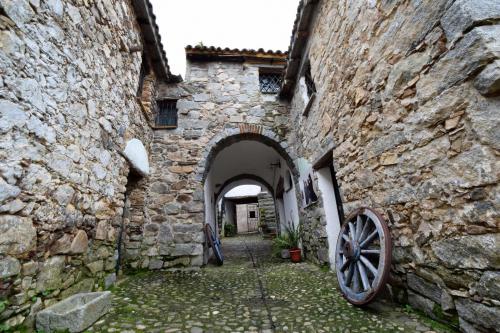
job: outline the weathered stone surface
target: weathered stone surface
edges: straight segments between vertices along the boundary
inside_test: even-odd
[[[495,272],[491,271],[489,272],[485,272],[481,277],[476,287],[477,291],[479,295],[497,300],[500,300],[500,272]]]
[[[84,253],[87,251],[88,245],[88,238],[86,232],[82,230],[79,230],[75,236],[71,244],[70,248],[70,252],[73,254],[79,254]]]
[[[94,280],[90,278],[88,278],[80,281],[73,285],[67,289],[61,292],[61,298],[65,298],[75,294],[80,293],[90,292],[93,290],[94,286]]]
[[[36,230],[32,222],[31,218],[11,215],[0,215],[0,253],[15,255],[23,254],[34,249],[36,242]]]
[[[500,4],[494,0],[458,0],[453,3],[443,16],[441,20],[441,23],[449,41],[453,41],[458,38],[469,29],[475,25],[483,24],[485,22],[499,20],[500,18]]]
[[[13,128],[13,127],[22,128],[27,120],[27,116],[20,106],[16,104],[6,100],[2,100],[0,103],[0,132],[6,132]],[[2,201],[5,193],[1,191],[0,201]],[[3,178],[0,183],[4,183]]]
[[[19,274],[21,269],[21,266],[19,262],[16,258],[10,257],[9,256],[2,259],[0,259],[0,278],[4,279],[10,277],[15,276]]]
[[[37,329],[46,332],[53,332],[65,330],[72,332],[80,332],[89,327],[101,317],[108,312],[111,306],[111,294],[108,290],[107,292],[85,293],[74,295],[39,312],[36,317],[36,325]]]
[[[36,288],[37,292],[49,291],[57,289],[61,287],[62,277],[63,270],[65,265],[65,260],[64,256],[54,256],[46,260],[40,270],[37,280]]]
[[[444,265],[448,267],[485,269],[490,268],[500,268],[500,234],[490,234],[488,235],[466,236],[441,240],[433,243],[432,248],[436,256],[442,261]]]
[[[62,205],[65,206],[71,201],[75,192],[73,188],[70,186],[66,184],[66,185],[61,186],[57,189],[53,195],[57,202]]]
[[[61,238],[57,239],[54,243],[50,248],[50,253],[53,254],[65,254],[70,252],[71,247],[72,239],[71,235],[68,234],[64,234]]]
[[[500,320],[500,308],[487,306],[480,303],[475,302],[468,299],[459,298],[455,301],[456,307],[459,317],[463,318],[468,321],[474,323],[478,324],[484,328],[489,329],[498,329],[497,325]]]
[[[200,244],[175,244],[175,247],[172,253],[172,256],[192,256],[201,255],[203,252],[203,246]]]
[[[492,96],[500,94],[500,60],[495,60],[495,61],[487,65],[476,78],[474,82],[474,85],[478,91],[482,94],[486,96]]]
[[[103,260],[98,260],[87,264],[86,267],[88,268],[92,275],[96,275],[99,272],[103,271],[104,268],[104,264]]]
[[[441,296],[442,292],[440,287],[434,284],[427,281],[415,274],[409,273],[407,276],[407,280],[408,286],[416,292],[432,300],[437,303],[441,303]]]
[[[435,305],[435,303],[431,300],[411,291],[408,291],[408,301],[411,306],[422,311],[431,317],[434,316],[433,310]]]

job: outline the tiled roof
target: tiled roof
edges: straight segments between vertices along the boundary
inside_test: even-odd
[[[186,53],[195,53],[200,54],[204,53],[211,54],[218,54],[222,55],[226,54],[251,55],[263,55],[281,57],[285,57],[287,54],[287,52],[283,52],[279,50],[274,51],[272,50],[267,50],[267,51],[262,48],[256,49],[258,50],[252,49],[248,49],[244,48],[242,49],[234,48],[235,49],[228,48],[224,48],[212,46],[199,46],[201,45],[193,46],[189,45],[185,47]]]

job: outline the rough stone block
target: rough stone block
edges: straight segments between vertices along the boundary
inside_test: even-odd
[[[489,271],[491,272],[485,272],[481,277],[476,287],[478,294],[484,297],[492,298],[493,299],[500,300],[500,272]]]
[[[13,255],[26,253],[35,247],[36,243],[36,230],[33,225],[31,218],[9,215],[0,215],[0,253],[9,254]]]
[[[441,20],[441,24],[445,32],[448,41],[453,41],[461,36],[462,34],[475,25],[489,21],[494,21],[500,19],[500,2],[496,0],[458,0],[453,3],[443,16]]]
[[[485,67],[481,72],[476,78],[474,82],[475,87],[482,95],[489,96],[495,96],[500,94],[500,60],[496,60]]]
[[[434,316],[433,309],[436,304],[431,300],[422,296],[411,291],[408,291],[408,301],[411,306],[422,311],[428,315],[432,317]]]
[[[460,298],[455,301],[457,311],[459,316],[460,317],[470,322],[476,323],[488,329],[496,329],[500,320],[500,307],[490,307],[473,301],[468,299]]]
[[[423,295],[437,303],[441,303],[441,296],[442,292],[440,287],[423,279],[420,277],[410,272],[407,276],[407,282],[409,287],[418,293]]]
[[[446,239],[440,241],[434,242],[431,246],[436,256],[443,262],[445,266],[452,268],[473,268],[482,269],[493,268],[497,269],[500,268],[500,234],[488,234],[486,235],[478,235],[468,236]]]
[[[151,259],[148,266],[149,269],[154,270],[161,269],[163,266],[163,261],[158,259]]]
[[[111,294],[108,290],[104,292],[88,293],[76,294],[39,312],[36,317],[36,326],[38,330],[48,333],[66,330],[70,332],[81,332],[89,327],[101,317],[108,312],[111,306]]]
[[[201,255],[203,252],[203,246],[200,244],[195,244],[191,243],[189,244],[175,244],[175,247],[172,253],[172,256],[192,256]]]
[[[76,235],[71,244],[70,251],[71,253],[76,254],[86,253],[88,246],[88,238],[86,232],[82,230],[79,230]]]
[[[10,257],[6,257],[2,259],[0,259],[0,278],[2,279],[17,275],[20,273],[21,267],[19,262],[16,258]]]
[[[62,280],[62,271],[64,267],[65,263],[65,256],[55,256],[46,260],[42,267],[39,275],[38,275],[36,288],[37,292],[52,290],[59,288],[61,284]]]

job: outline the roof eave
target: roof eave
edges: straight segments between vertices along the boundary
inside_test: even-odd
[[[280,92],[280,97],[285,98],[290,98],[293,94],[293,90],[297,80],[297,76],[300,69],[300,65],[302,61],[303,52],[309,38],[309,31],[315,7],[319,0],[304,0],[299,4],[297,16],[295,21],[292,33],[291,42],[289,47],[286,67],[283,81]]]
[[[171,74],[168,64],[168,60],[162,44],[155,16],[153,13],[152,6],[149,0],[132,0],[132,4],[137,18],[137,21],[140,27],[144,42],[144,49],[150,58],[151,64],[154,71],[158,78],[170,82],[175,82],[179,80],[178,76]]]

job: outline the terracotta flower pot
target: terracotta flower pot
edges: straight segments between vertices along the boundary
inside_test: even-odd
[[[301,260],[301,249],[299,248],[289,249],[290,257],[292,262],[300,262]]]

